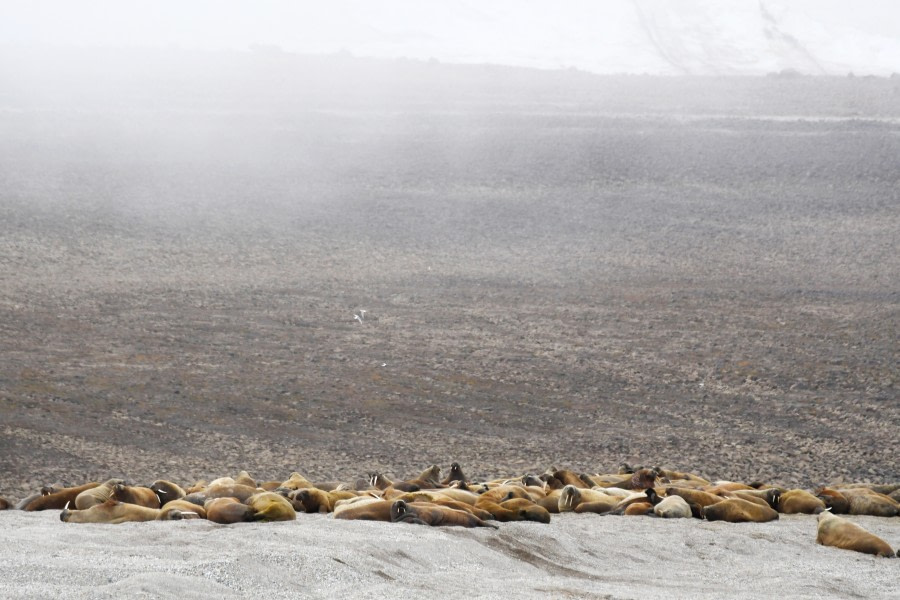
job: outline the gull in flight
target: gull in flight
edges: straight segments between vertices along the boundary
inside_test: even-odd
[[[363,309],[361,309],[354,313],[354,319],[360,323],[363,323],[365,316],[365,315],[367,311]]]

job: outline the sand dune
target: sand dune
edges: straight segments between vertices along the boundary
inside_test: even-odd
[[[835,597],[896,598],[900,562],[816,545],[814,516],[783,516],[779,521],[761,524],[734,524],[587,515],[562,515],[548,526],[529,523],[503,523],[498,530],[421,527],[412,525],[341,521],[318,515],[301,515],[297,522],[219,526],[205,521],[159,522],[112,525],[60,524],[57,512],[27,513],[12,511],[0,514],[0,546],[5,554],[0,565],[0,596],[7,598],[65,598],[350,597],[358,598],[435,597],[498,598],[579,597],[644,598],[661,593],[671,598]],[[900,545],[900,519],[852,518],[896,547]]]

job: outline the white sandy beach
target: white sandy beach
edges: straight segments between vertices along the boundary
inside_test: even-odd
[[[0,512],[0,545],[5,555],[0,567],[0,598],[208,598],[212,597],[319,598],[455,597],[478,598],[647,598],[663,594],[668,598],[896,598],[900,588],[900,559],[885,559],[817,545],[815,516],[784,516],[774,523],[748,524],[587,515],[554,516],[552,524],[504,523],[497,529],[432,528],[405,524],[341,521],[318,515],[300,515],[296,522],[222,526],[199,520],[101,525],[60,523],[57,510],[38,513]],[[851,517],[895,547],[900,546],[900,518]]]

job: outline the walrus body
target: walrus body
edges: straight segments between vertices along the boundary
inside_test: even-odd
[[[706,507],[723,501],[723,497],[700,490],[688,488],[671,486],[665,489],[665,496],[671,496],[676,495],[681,497],[686,500],[689,504],[695,504],[702,507]]]
[[[81,492],[95,488],[101,484],[98,482],[93,482],[80,486],[60,489],[35,498],[24,507],[24,510],[29,511],[52,510],[50,509],[60,510],[74,501]]]
[[[167,520],[169,514],[173,511],[179,511],[184,519],[199,518],[206,519],[206,512],[203,507],[189,502],[182,499],[177,499],[166,503],[161,508],[163,515],[159,520]]]
[[[894,551],[884,540],[866,530],[857,524],[826,511],[819,514],[816,542],[822,545],[887,557],[894,557]]]
[[[373,498],[360,498],[357,500],[349,500],[346,504],[342,502],[337,504],[334,511],[334,518],[345,520],[370,520],[391,522],[391,511],[392,501]]]
[[[333,511],[335,503],[340,500],[356,497],[356,493],[349,491],[324,491],[318,488],[302,488],[288,493],[287,498],[291,503],[295,510],[301,511],[307,513],[328,513]]]
[[[447,476],[441,483],[444,485],[449,485],[455,481],[460,481],[464,483],[468,480],[463,472],[461,467],[458,462],[452,462],[450,470]]]
[[[748,522],[768,522],[779,518],[777,511],[766,505],[757,504],[740,498],[729,498],[717,503],[704,507],[702,511],[703,516],[709,521],[724,521],[733,523]]]
[[[161,502],[155,491],[148,487],[136,486],[129,486],[122,484],[118,484],[114,486],[111,498],[120,502],[137,505],[149,508],[160,508]]]
[[[246,504],[254,510],[253,520],[270,522],[275,521],[288,521],[296,519],[296,511],[288,500],[279,494],[272,492],[261,492],[248,498]]]
[[[685,499],[676,495],[665,497],[653,507],[653,513],[658,516],[664,518],[690,518],[692,515],[691,508]]]
[[[597,490],[581,488],[573,485],[566,485],[560,492],[557,503],[559,512],[575,511],[578,506],[583,503],[591,503],[593,509],[588,512],[607,512],[617,506],[621,500],[619,497]],[[602,508],[607,505],[610,507],[606,509]]]
[[[807,491],[799,489],[791,489],[780,494],[775,508],[780,512],[786,514],[818,514],[825,510],[825,504],[823,501]]]
[[[240,502],[234,498],[224,497],[209,499],[204,506],[208,520],[220,524],[230,524],[242,522],[249,522],[254,520],[254,508]]]
[[[83,491],[76,496],[75,501],[75,508],[78,510],[84,510],[96,505],[105,503],[112,498],[115,486],[120,485],[124,485],[125,481],[121,479],[111,479],[97,486],[93,487]]]
[[[843,488],[839,489],[821,488],[817,493],[817,497],[821,499],[828,508],[835,514],[868,515],[872,516],[891,517],[900,514],[900,503],[885,495],[873,491],[867,488]]]
[[[145,507],[133,504],[116,501],[111,499],[103,503],[94,505],[86,509],[76,510],[63,509],[59,517],[63,522],[80,523],[99,523],[118,524],[126,522],[139,522],[159,520],[163,512],[158,509]],[[178,519],[182,516],[173,511],[167,514],[168,519]]]
[[[517,511],[521,520],[550,524],[551,519],[551,515],[549,511],[534,502],[524,499],[512,499],[500,503],[501,508]]]
[[[402,500],[394,501],[391,507],[391,522],[403,522],[439,526],[486,527],[497,528],[493,524],[484,521],[469,513],[442,506],[429,503],[407,503]]]

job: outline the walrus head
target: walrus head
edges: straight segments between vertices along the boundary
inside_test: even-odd
[[[690,510],[693,518],[702,519],[704,518],[703,512],[703,508],[699,504],[695,503],[689,503]]]
[[[391,518],[392,522],[396,522],[401,520],[409,514],[409,508],[407,503],[403,500],[396,500],[391,506]]]
[[[70,512],[68,508],[70,503],[71,502],[67,502],[64,508],[60,514],[60,519],[63,523],[68,521],[70,516]]]
[[[543,488],[547,483],[538,477],[532,474],[527,474],[522,477],[523,485],[528,486],[533,486]]]
[[[454,482],[459,481],[466,482],[466,477],[463,472],[459,463],[454,461],[451,465],[450,470],[447,477],[443,482],[444,485],[448,485]]]
[[[561,490],[559,501],[559,508],[572,509],[580,502],[581,492],[575,486],[567,485]]]
[[[777,506],[779,502],[781,495],[781,491],[776,488],[772,488],[767,490],[765,498],[768,503],[773,509],[777,510]]]
[[[645,493],[652,505],[654,506],[663,500],[659,497],[654,488],[646,488]]]

